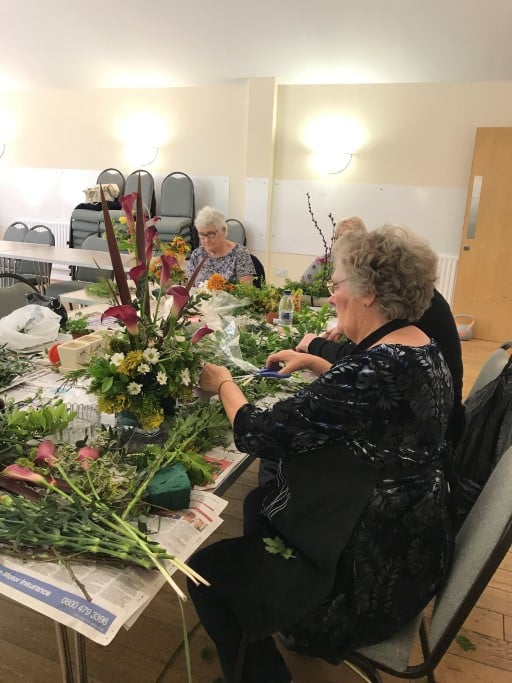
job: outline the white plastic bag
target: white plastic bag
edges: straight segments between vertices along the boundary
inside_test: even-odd
[[[61,317],[47,307],[31,304],[17,309],[8,315],[0,319],[1,335],[2,343],[5,343],[8,349],[15,350],[27,349],[56,340],[58,335],[61,321]]]

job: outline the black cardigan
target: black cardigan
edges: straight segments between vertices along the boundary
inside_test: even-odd
[[[447,439],[455,445],[459,440],[465,427],[465,412],[462,403],[462,392],[463,368],[460,342],[455,321],[448,303],[438,291],[434,289],[434,294],[430,305],[423,315],[415,324],[428,336],[435,340],[444,357],[452,376],[454,393],[454,401],[447,431]],[[318,336],[309,343],[308,353],[325,359],[333,363],[347,355],[354,347],[352,342],[339,343],[330,341]]]

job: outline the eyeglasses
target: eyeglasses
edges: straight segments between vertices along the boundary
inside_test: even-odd
[[[330,295],[334,295],[342,284],[347,281],[351,279],[352,278],[347,277],[340,281],[336,282],[335,281],[331,281],[327,282],[327,288],[330,294]]]
[[[217,231],[210,231],[212,232],[202,233],[198,233],[199,240],[212,239],[217,235]]]

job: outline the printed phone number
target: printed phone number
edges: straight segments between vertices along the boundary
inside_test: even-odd
[[[111,620],[108,616],[96,611],[84,604],[76,600],[67,597],[63,597],[60,603],[93,621],[105,626],[109,624]]]

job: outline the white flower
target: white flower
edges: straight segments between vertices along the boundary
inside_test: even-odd
[[[186,337],[182,335],[175,335],[175,341],[177,341],[179,343],[185,342],[186,341]]]
[[[156,380],[160,385],[165,385],[167,381],[167,375],[164,371],[160,371],[157,373]]]
[[[135,396],[136,395],[140,394],[142,390],[142,385],[135,382],[132,382],[128,384],[127,388],[128,394]]]
[[[112,363],[117,366],[119,366],[124,359],[126,354],[122,353],[115,353],[111,356],[110,361],[110,363]]]
[[[150,372],[150,366],[146,363],[142,363],[138,366],[137,370],[142,374],[146,374]]]
[[[158,363],[160,356],[159,351],[153,347],[148,347],[143,351],[142,355],[144,359],[150,364],[154,364]]]
[[[185,368],[181,373],[181,380],[184,386],[189,386],[191,382],[191,380],[190,373],[188,368]]]

